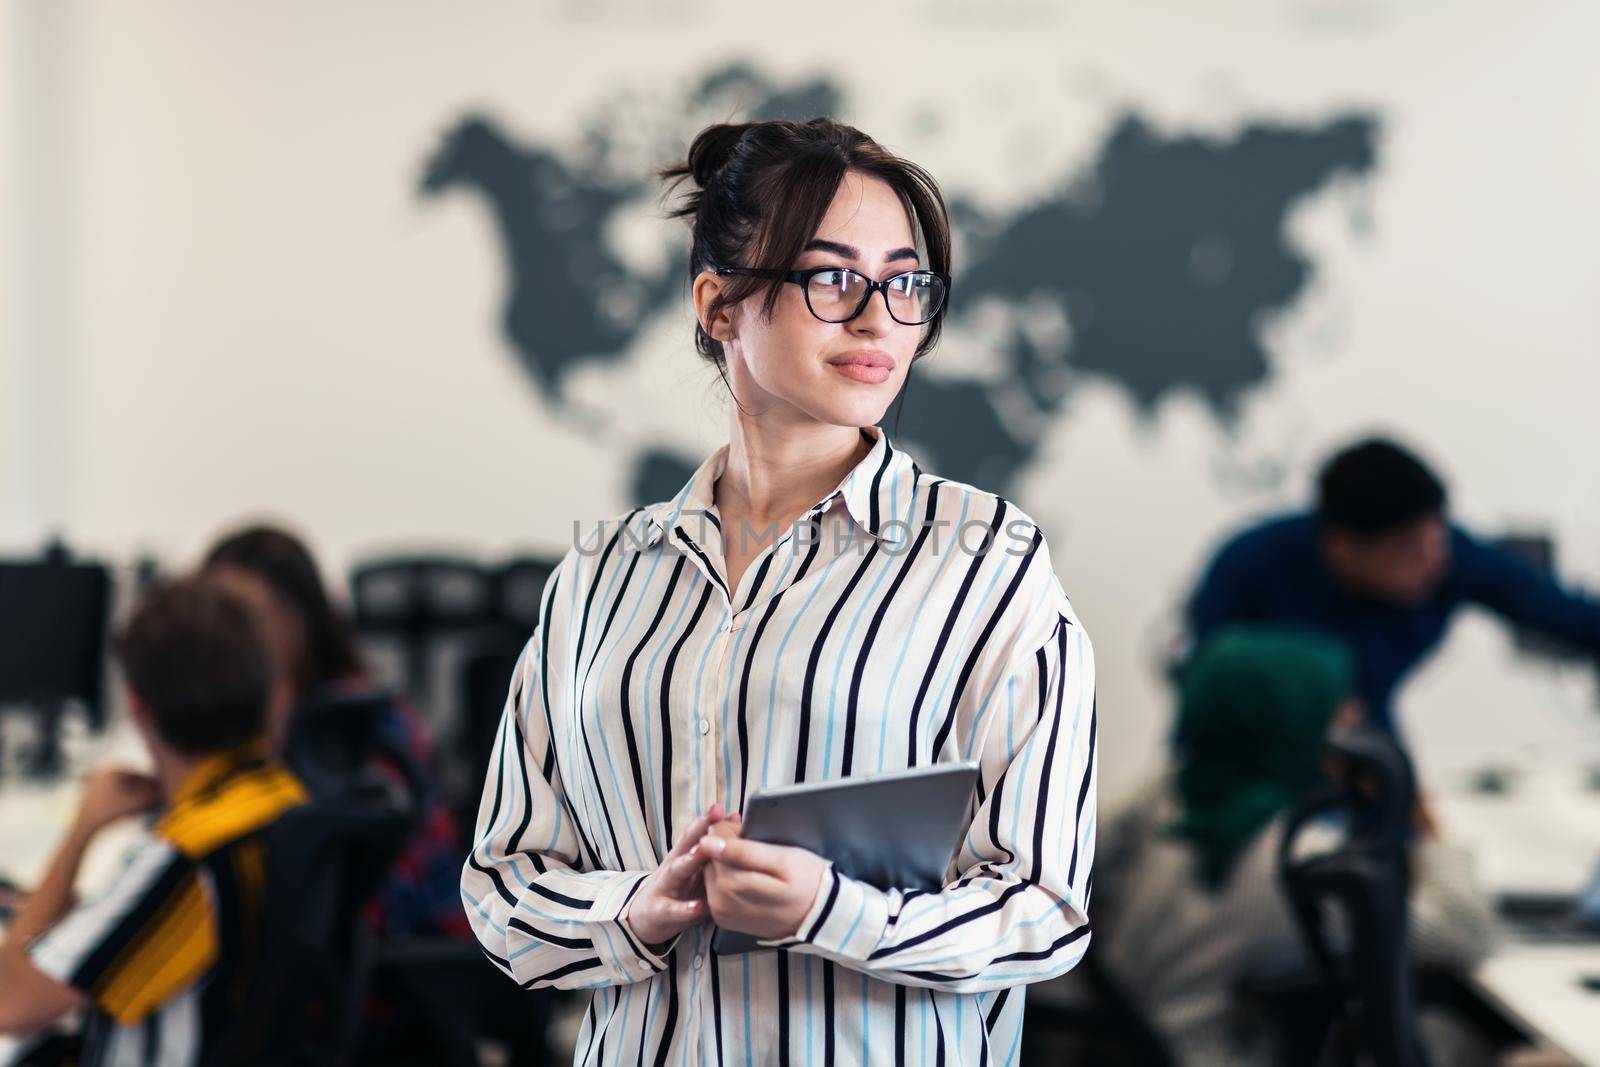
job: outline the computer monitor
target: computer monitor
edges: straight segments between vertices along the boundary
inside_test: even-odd
[[[106,724],[105,667],[111,593],[110,575],[104,564],[69,561],[59,549],[39,561],[0,561],[0,705],[23,705],[39,712],[46,740],[40,749],[46,760],[55,758],[56,720],[62,710],[75,701],[84,707],[91,727],[97,730]]]

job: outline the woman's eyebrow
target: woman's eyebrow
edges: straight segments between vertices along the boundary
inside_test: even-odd
[[[854,246],[823,239],[813,239],[803,248],[802,252],[815,250],[828,252],[850,259],[861,259],[860,250]],[[918,255],[914,248],[902,247],[885,253],[884,261],[888,262],[908,258],[917,261]]]

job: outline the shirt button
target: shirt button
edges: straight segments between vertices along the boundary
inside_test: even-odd
[[[708,733],[710,728],[710,724],[707,718],[702,717],[698,722],[699,732],[703,735]]]
[[[699,969],[703,963],[703,954],[697,952],[693,957],[692,964],[695,969]]]

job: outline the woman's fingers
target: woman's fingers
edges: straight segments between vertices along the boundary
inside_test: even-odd
[[[743,869],[757,871],[781,878],[785,870],[785,851],[783,847],[745,839],[714,836],[706,836],[698,850],[708,853],[712,859]]]
[[[693,822],[681,835],[668,854],[669,858],[687,853],[712,824],[722,819],[724,815],[720,805],[714,803]]]
[[[695,843],[709,828],[724,816],[724,812],[719,804],[713,804],[699,816],[681,836],[678,844],[681,850],[685,851]]]
[[[661,885],[663,891],[675,894],[683,894],[691,888],[695,877],[708,861],[707,857],[696,849],[692,848],[685,854],[669,858],[663,866]]]
[[[696,899],[687,901],[669,900],[661,902],[667,917],[672,920],[686,923],[694,921],[704,915],[706,905],[704,901]]]
[[[716,822],[709,826],[706,832],[707,834],[730,838],[741,836],[742,825],[737,819],[730,817]]]
[[[668,898],[657,898],[651,908],[652,918],[648,927],[649,933],[642,931],[636,923],[633,931],[653,944],[667,940],[703,919],[709,911],[702,900],[681,901]]]

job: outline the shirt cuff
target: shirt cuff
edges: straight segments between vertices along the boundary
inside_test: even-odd
[[[619,885],[610,889],[594,904],[597,909],[605,902],[606,909],[616,908],[613,918],[635,957],[649,964],[651,971],[667,971],[667,959],[683,933],[679,931],[671,936],[661,946],[661,953],[653,952],[653,945],[645,944],[645,939],[637,935],[627,919],[627,907],[638,893],[638,886],[642,886],[651,873],[646,871],[635,877],[619,878]]]
[[[623,913],[649,872],[630,871],[591,873],[562,886],[574,906],[571,929],[584,935],[584,941],[567,941],[535,930],[513,918],[505,930],[506,958],[513,961],[526,952],[543,945],[592,950],[593,958],[589,961],[577,960],[565,967],[565,973],[599,966],[613,984],[625,984],[651,977],[667,967],[666,959],[650,950],[632,931],[622,919]],[[588,906],[582,907],[583,901],[573,889],[587,890]],[[532,902],[525,896],[521,906],[527,906]]]
[[[888,922],[889,894],[840,872],[830,863],[812,905],[792,937],[761,941],[763,947],[807,949],[812,948],[823,954],[850,960],[865,961],[880,943]]]
[[[650,872],[629,872],[616,878],[603,890],[591,909],[591,922],[602,926],[603,934],[595,938],[596,949],[604,953],[607,948],[614,949],[612,963],[620,971],[631,976],[646,977],[667,968],[666,955],[670,953],[680,935],[673,936],[658,955],[635,934],[624,917],[628,905]],[[603,933],[613,933],[609,938]]]

